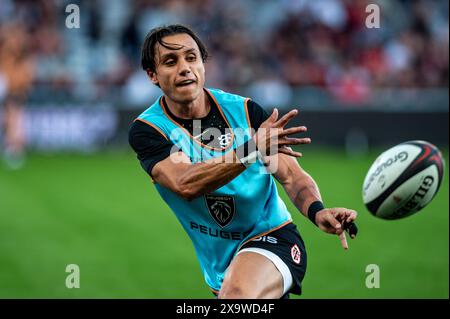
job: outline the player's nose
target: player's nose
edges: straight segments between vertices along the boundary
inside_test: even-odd
[[[180,75],[184,76],[190,73],[191,73],[190,67],[188,63],[184,61],[180,61],[179,65],[179,69],[178,70]]]

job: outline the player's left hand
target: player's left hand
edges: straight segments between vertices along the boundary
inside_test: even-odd
[[[357,217],[357,212],[353,210],[345,208],[327,208],[322,210],[317,213],[315,219],[316,223],[320,229],[327,233],[334,234],[338,235],[340,239],[342,245],[344,249],[348,249],[348,244],[346,238],[345,231],[348,225],[351,225]],[[352,233],[350,232],[351,237],[353,240],[356,236],[356,232]],[[356,231],[356,226],[353,224],[353,225]]]

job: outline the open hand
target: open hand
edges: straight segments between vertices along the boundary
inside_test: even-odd
[[[301,157],[302,154],[294,151],[289,147],[290,145],[307,144],[311,143],[311,138],[297,138],[287,137],[293,134],[304,132],[308,129],[305,126],[293,127],[285,129],[284,128],[288,122],[298,114],[298,110],[295,109],[290,111],[278,120],[278,110],[275,108],[269,118],[261,124],[259,129],[253,137],[257,146],[259,151],[264,155],[273,155],[276,153],[282,153],[296,157]]]

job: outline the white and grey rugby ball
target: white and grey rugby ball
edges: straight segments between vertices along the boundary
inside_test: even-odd
[[[426,206],[436,194],[439,188],[443,178],[444,168],[444,161],[441,153],[436,146],[424,141],[419,140],[402,143],[391,148],[381,154],[375,161],[370,168],[365,178],[363,186],[363,201],[369,211],[374,215],[383,219],[399,219],[414,214]]]

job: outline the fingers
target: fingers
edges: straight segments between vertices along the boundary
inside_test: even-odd
[[[278,109],[276,108],[275,107],[272,113],[268,119],[267,120],[272,123],[276,122],[278,118]]]
[[[281,153],[291,156],[296,157],[301,157],[303,156],[302,153],[293,151],[290,147],[282,146],[280,148],[279,146],[278,152]]]
[[[350,223],[354,221],[357,217],[357,212],[353,210],[349,210],[348,216],[346,220],[347,223]]]
[[[279,120],[273,124],[273,127],[283,128],[290,120],[298,114],[298,112],[295,108],[294,110],[292,110],[286,114]]]
[[[352,239],[356,238],[356,237],[358,230],[355,223],[353,222],[356,220],[357,216],[357,212],[353,210],[344,208],[333,208],[332,211],[333,216],[339,221],[343,224],[343,230],[347,231],[351,238]]]
[[[279,146],[288,145],[294,145],[305,144],[309,144],[311,143],[311,139],[309,138],[289,138],[285,137],[278,140],[278,144]]]
[[[348,245],[345,233],[340,222],[336,219],[334,217],[330,217],[329,220],[330,225],[334,226],[335,233],[339,236],[340,241],[343,248],[346,250],[348,249]]]
[[[346,232],[342,232],[339,236],[340,242],[341,240],[342,247],[346,250],[348,250],[348,245],[345,233]]]
[[[325,213],[321,214],[317,214],[316,218],[319,228],[326,232],[331,234],[335,234],[339,237],[342,247],[346,250],[348,249],[348,245],[346,236],[345,231],[348,232],[352,239],[355,238],[358,231],[356,226],[353,222],[356,218],[357,214],[356,211],[344,208],[331,208],[329,209],[324,209]],[[350,220],[350,223],[346,222]]]
[[[305,132],[307,131],[307,128],[305,126],[301,126],[299,127],[292,127],[281,131],[278,136],[281,138],[282,137],[298,133]]]
[[[331,228],[329,232],[332,233],[340,235],[343,231],[341,223],[331,214],[327,214],[326,216],[326,220],[330,227]]]
[[[357,212],[353,210],[345,208],[334,208],[333,207],[332,212],[335,218],[342,222],[349,223],[353,222],[357,217]]]
[[[351,238],[352,239],[356,238],[357,232],[358,234],[358,229],[355,223],[353,222],[352,222],[344,225],[344,229],[347,231]]]
[[[357,217],[357,212],[352,210],[349,210],[345,213],[347,213],[347,217],[344,222],[344,228],[348,233],[349,234],[351,239],[353,239],[356,237],[358,230],[358,229],[354,221]]]

